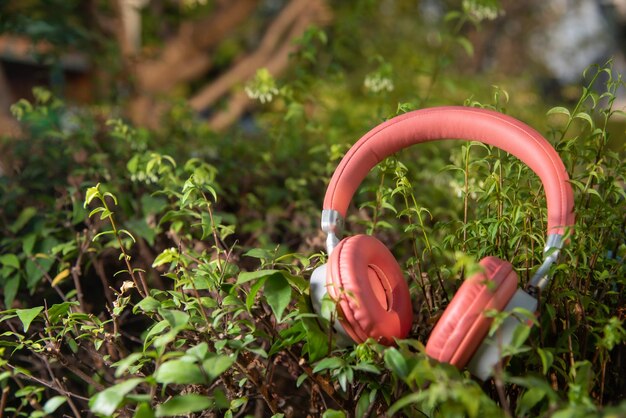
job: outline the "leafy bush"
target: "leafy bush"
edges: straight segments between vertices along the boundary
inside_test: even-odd
[[[544,295],[535,328],[521,327],[505,352],[514,356],[488,382],[478,383],[468,373],[427,359],[422,344],[456,288],[479,258],[492,254],[513,261],[524,284],[543,255],[545,200],[537,177],[518,161],[500,151],[474,143],[426,145],[403,151],[375,168],[362,187],[347,222],[349,232],[374,233],[389,245],[403,265],[413,298],[415,319],[411,337],[387,348],[372,341],[343,349],[334,344],[327,321],[311,311],[308,280],[314,268],[325,261],[318,218],[325,185],[349,143],[380,119],[433,103],[439,70],[421,100],[390,106],[394,65],[380,58],[361,79],[368,80],[365,94],[337,69],[322,86],[316,76],[326,64],[313,59],[327,38],[318,30],[311,30],[296,61],[295,79],[280,83],[263,73],[248,87],[262,90],[270,85],[274,100],[265,104],[252,133],[217,135],[206,130],[184,106],[173,106],[160,132],[131,127],[106,108],[70,108],[42,88],[35,91],[36,102],[19,101],[13,108],[28,137],[10,144],[18,171],[0,179],[0,272],[5,310],[1,312],[0,408],[6,416],[277,416],[560,416],[618,416],[625,413],[623,364],[626,338],[624,326],[626,175],[623,113],[613,107],[617,91],[624,84],[608,66],[591,68],[577,104],[552,108],[534,119],[562,156],[575,188],[577,221],[574,235],[554,271],[554,281]],[[517,114],[506,92],[496,88],[490,105],[469,99],[465,103]],[[356,106],[349,111],[327,97],[343,91]],[[451,30],[445,52],[455,44],[467,49],[468,41]],[[469,18],[453,14],[449,20]]]

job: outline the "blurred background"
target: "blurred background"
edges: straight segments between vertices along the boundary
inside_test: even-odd
[[[54,94],[78,106],[88,104],[107,105],[139,126],[157,127],[173,102],[184,102],[215,132],[236,126],[251,128],[249,116],[258,108],[259,98],[244,89],[261,67],[267,69],[267,84],[275,78],[296,78],[299,65],[313,67],[318,80],[307,89],[318,101],[308,103],[319,111],[333,111],[328,101],[367,100],[368,93],[385,93],[387,102],[413,102],[417,106],[458,103],[472,96],[480,99],[491,93],[493,84],[515,93],[512,100],[523,107],[550,102],[575,100],[584,69],[613,59],[613,69],[619,73],[626,69],[626,0],[480,1],[419,0],[347,1],[307,0],[27,0],[17,1],[1,0],[0,11],[0,133],[18,135],[19,128],[10,113],[10,105],[22,98],[32,99],[32,86],[47,86]],[[337,74],[347,78],[347,91],[335,91]],[[258,88],[272,90],[261,77]],[[388,80],[390,84],[372,84],[371,80]]]

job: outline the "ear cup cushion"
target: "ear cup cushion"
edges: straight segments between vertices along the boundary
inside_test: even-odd
[[[409,333],[412,322],[412,306],[408,286],[404,279],[402,272],[391,252],[376,238],[365,235],[358,235],[343,239],[332,252],[328,262],[327,277],[328,292],[331,298],[337,301],[340,321],[347,333],[358,343],[363,342],[371,337],[383,344],[390,345],[394,343],[394,338],[405,338]]]
[[[492,319],[485,316],[484,311],[492,309],[502,311],[512,297],[517,288],[518,278],[511,264],[496,257],[486,257],[479,263],[485,271],[473,275],[462,284],[433,330],[426,346],[426,355],[441,362],[449,363],[461,368],[468,362],[488,332]]]

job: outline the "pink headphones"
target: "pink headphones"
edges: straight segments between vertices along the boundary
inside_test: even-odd
[[[398,264],[388,249],[373,236],[357,235],[339,241],[338,235],[349,204],[356,190],[369,171],[385,158],[406,147],[423,142],[448,139],[477,141],[497,147],[517,157],[532,169],[541,179],[547,197],[548,227],[544,261],[534,274],[525,291],[518,288],[518,277],[510,263],[494,257],[486,257],[479,262],[483,270],[464,281],[433,330],[426,346],[426,354],[432,358],[461,368],[467,365],[472,373],[482,379],[487,378],[500,358],[499,347],[511,341],[513,331],[520,322],[511,314],[498,330],[496,341],[486,338],[491,322],[483,313],[487,310],[510,311],[519,306],[535,313],[537,306],[537,293],[549,283],[549,268],[556,262],[566,228],[574,224],[573,195],[566,170],[556,151],[538,132],[514,118],[489,110],[461,107],[439,107],[410,112],[386,121],[365,134],[346,154],[333,174],[325,196],[321,224],[322,229],[327,235],[328,263],[316,269],[311,278],[311,294],[314,307],[319,313],[322,299],[326,293],[336,303],[339,319],[335,324],[337,332],[360,344],[370,337],[386,345],[393,344],[395,338],[406,338],[412,326],[412,307],[408,287]]]

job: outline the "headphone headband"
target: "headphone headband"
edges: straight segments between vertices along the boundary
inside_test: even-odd
[[[344,218],[348,207],[356,190],[371,169],[384,159],[402,149],[419,143],[449,139],[457,139],[469,141],[477,141],[500,148],[518,158],[533,170],[541,180],[546,194],[548,217],[548,235],[562,235],[565,227],[574,225],[574,204],[573,193],[566,170],[558,154],[545,138],[532,128],[512,117],[494,111],[482,109],[450,106],[452,107],[438,107],[413,111],[393,118],[379,125],[371,130],[355,143],[343,158],[332,176],[324,200],[324,212],[335,218],[337,214]],[[334,226],[323,225],[323,230],[331,229],[334,233]]]

